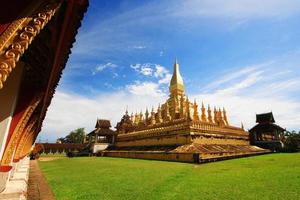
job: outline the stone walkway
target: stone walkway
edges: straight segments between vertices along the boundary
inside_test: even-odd
[[[27,196],[28,200],[55,200],[55,199],[54,195],[49,186],[47,182],[38,165],[38,162],[35,160],[31,160],[30,163],[30,168],[29,175]]]

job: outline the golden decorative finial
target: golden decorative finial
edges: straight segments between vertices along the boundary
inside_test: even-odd
[[[213,123],[212,115],[210,106],[208,103],[208,112],[207,110],[208,114],[208,121],[211,123]]]
[[[223,126],[224,124],[225,126],[225,122],[223,117],[222,114],[221,108],[220,107],[218,111],[219,119],[219,124]]]
[[[214,108],[214,123],[218,124],[218,115],[215,105]]]
[[[190,103],[188,98],[187,96],[186,105],[186,115],[188,120],[191,120],[192,119],[190,111]]]
[[[151,117],[151,125],[154,125],[156,122],[154,109],[152,106]]]
[[[168,102],[166,102],[165,107],[164,120],[167,122],[171,120],[171,115],[170,117]]]
[[[163,122],[161,110],[160,103],[157,110],[157,121],[155,122],[159,123],[162,123]]]
[[[224,107],[223,108],[223,117],[225,124],[225,125],[229,125],[226,111]]]
[[[198,106],[196,100],[194,100],[193,109],[194,111],[193,116],[193,120],[197,121],[201,120],[199,119]]]
[[[132,111],[130,118],[133,123],[134,121],[134,115]]]
[[[145,116],[145,120],[147,124],[149,120],[149,112],[147,107],[146,109]]]
[[[141,109],[139,117],[140,118],[140,122],[144,121],[143,120],[143,114]]]
[[[203,101],[202,100],[201,114],[201,119],[204,123],[205,122],[207,121],[205,109]]]
[[[139,116],[137,112],[135,114],[135,124],[138,124],[139,122]]]

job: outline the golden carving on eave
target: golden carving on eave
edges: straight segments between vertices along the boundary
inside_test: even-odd
[[[59,8],[61,3],[52,2],[40,7],[32,12],[36,13],[34,16],[24,17],[18,20],[14,21],[0,37],[0,89],[2,88],[4,83],[9,75],[15,67],[20,58],[28,47],[35,37],[43,28],[49,21]]]
[[[16,151],[15,156],[14,154],[14,159],[16,159],[20,158],[21,155],[22,157],[21,153],[26,143],[28,136],[32,134],[33,133],[35,129],[34,130],[37,120],[38,122],[38,118],[34,118],[36,119],[31,120],[28,124],[24,131],[23,130],[23,134],[24,135],[20,136],[19,142],[18,140],[19,145],[15,148],[17,148]]]
[[[1,165],[10,165],[13,155],[15,151],[16,146],[19,138],[23,132],[34,111],[38,105],[42,98],[42,95],[37,95],[31,102],[30,104],[22,116],[14,130],[7,146],[4,153],[3,157],[1,161]]]

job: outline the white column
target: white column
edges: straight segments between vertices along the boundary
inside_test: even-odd
[[[10,126],[15,109],[18,97],[20,87],[20,83],[22,79],[23,67],[24,69],[24,63],[18,61],[17,65],[13,71],[4,84],[4,86],[0,91],[0,160],[2,160],[3,155],[5,146],[7,141],[7,138]],[[6,172],[0,172],[0,191],[2,191],[6,185],[6,181],[10,173]]]

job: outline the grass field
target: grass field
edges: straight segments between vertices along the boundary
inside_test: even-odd
[[[216,199],[220,200],[227,199],[282,199],[293,200],[300,199],[300,153],[294,154],[272,154],[238,159],[198,165],[181,163],[116,158],[98,157],[64,158],[56,160],[44,162],[38,162],[57,198],[66,200],[85,199],[105,200],[108,199],[140,199],[144,200],[163,199]]]

